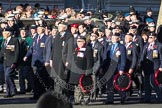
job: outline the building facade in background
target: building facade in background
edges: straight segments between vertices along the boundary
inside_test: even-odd
[[[51,8],[62,8],[71,7],[75,9],[79,9],[83,8],[89,10],[100,10],[115,11],[117,10],[126,11],[128,10],[130,5],[133,5],[139,11],[145,11],[146,7],[153,7],[151,8],[155,11],[159,11],[160,4],[160,0],[7,0],[7,3],[6,0],[0,0],[0,4],[1,3],[7,8],[11,7],[12,8],[19,4],[23,4],[27,3],[33,5],[33,7],[35,3],[40,3],[42,7],[50,6],[48,7]]]

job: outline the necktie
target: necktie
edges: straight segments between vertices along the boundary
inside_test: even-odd
[[[110,55],[111,58],[113,54],[115,49],[115,44],[113,44],[111,48]]]
[[[136,40],[136,34],[133,38],[133,42],[137,41]]]
[[[128,43],[126,43],[125,45],[126,49],[128,47]]]
[[[38,44],[40,40],[40,36],[38,36],[37,41]]]
[[[149,44],[147,51],[147,57],[148,59],[153,57],[149,56],[153,53],[151,53],[152,51],[151,50],[153,45],[151,44]]]
[[[7,44],[7,40],[5,40],[4,42],[4,46],[6,49]]]
[[[94,47],[94,42],[91,43],[92,47],[93,49]]]
[[[152,44],[150,44],[148,48],[148,51],[150,51],[152,47]]]

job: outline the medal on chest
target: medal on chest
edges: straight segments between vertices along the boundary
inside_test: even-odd
[[[127,55],[131,55],[132,53],[131,48],[132,50],[132,47],[134,46],[130,45],[127,50]]]
[[[153,45],[153,52],[152,57],[154,58],[158,58],[158,54],[157,45]]]
[[[40,43],[40,47],[45,47],[45,43],[41,42],[43,43]]]
[[[153,58],[158,58],[158,51],[157,50],[153,50]]]
[[[115,56],[116,54],[116,57],[118,57],[122,54],[121,53],[119,49],[118,47],[116,50]]]
[[[65,41],[63,41],[62,44],[63,47],[65,45]]]
[[[97,57],[98,50],[96,49],[94,49],[93,53],[93,57]]]
[[[131,55],[132,51],[131,53],[131,50],[127,50],[127,55]]]
[[[78,57],[79,57],[83,58],[85,54],[84,53],[86,49],[87,48],[77,48],[78,51],[77,56]]]
[[[12,50],[10,51],[15,51],[15,45],[8,45],[7,44],[6,49]]]
[[[84,57],[84,53],[82,52],[78,52],[77,55],[77,57],[83,58]]]

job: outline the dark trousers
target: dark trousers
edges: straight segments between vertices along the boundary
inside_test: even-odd
[[[27,84],[28,88],[33,89],[34,87],[34,80],[33,82],[34,77],[33,79],[34,75],[32,71],[32,68],[29,66],[20,66],[19,69],[20,69],[19,72],[19,78],[20,92],[25,92],[26,88],[25,79],[27,79],[28,85]]]
[[[9,67],[4,67],[5,76],[6,90],[6,95],[11,95],[15,94],[16,90],[16,87],[14,81],[15,70]]]
[[[107,101],[109,102],[113,102],[114,101],[113,97],[114,99],[114,87],[113,83],[114,75],[107,83]],[[125,100],[126,96],[126,92],[124,91],[117,91],[117,94],[118,92],[121,98],[121,100]]]
[[[106,90],[107,94],[107,101],[109,102],[113,102],[114,92],[113,80],[113,76],[107,83],[107,92]]]
[[[4,74],[4,69],[3,64],[0,64],[0,85],[3,85],[5,81]]]
[[[137,90],[138,88],[138,93],[140,94],[138,94],[141,98],[142,94],[143,88],[142,89],[143,85],[143,80],[142,71],[140,75],[138,72],[137,74],[135,70],[134,72],[131,76],[132,81],[135,83]],[[131,96],[133,93],[133,85],[130,86],[132,87],[128,88],[130,89],[126,91],[127,97]],[[127,71],[126,70],[126,72],[127,72]]]
[[[68,99],[73,92],[71,92],[71,89],[70,91],[67,85],[68,84],[66,80],[61,79],[57,77],[53,77],[54,83],[54,91],[58,94],[64,95],[68,97]],[[68,85],[72,86],[74,85],[70,84]]]
[[[148,60],[143,64],[144,76],[144,84],[145,96],[144,97],[145,101],[150,101],[151,97],[152,88],[153,89],[154,89],[158,97],[157,98],[158,100],[162,100],[162,95],[160,89],[161,88],[156,85],[155,84],[154,77],[154,73],[155,71],[153,66],[154,66],[153,62],[152,62]]]
[[[33,67],[34,77],[34,89],[33,87],[34,96],[35,98],[39,98],[41,95],[47,91],[49,91],[53,89],[53,80],[50,78],[48,73],[47,72],[45,67]]]
[[[150,101],[151,97],[152,89],[154,89],[157,95],[157,98],[159,101],[162,100],[162,95],[160,89],[157,85],[155,85],[154,77],[154,73],[150,74],[145,74],[144,82],[145,88],[144,86],[145,90],[145,97],[144,97],[146,101]]]

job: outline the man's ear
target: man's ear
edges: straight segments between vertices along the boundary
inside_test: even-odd
[[[157,37],[155,37],[155,40],[157,40]]]

